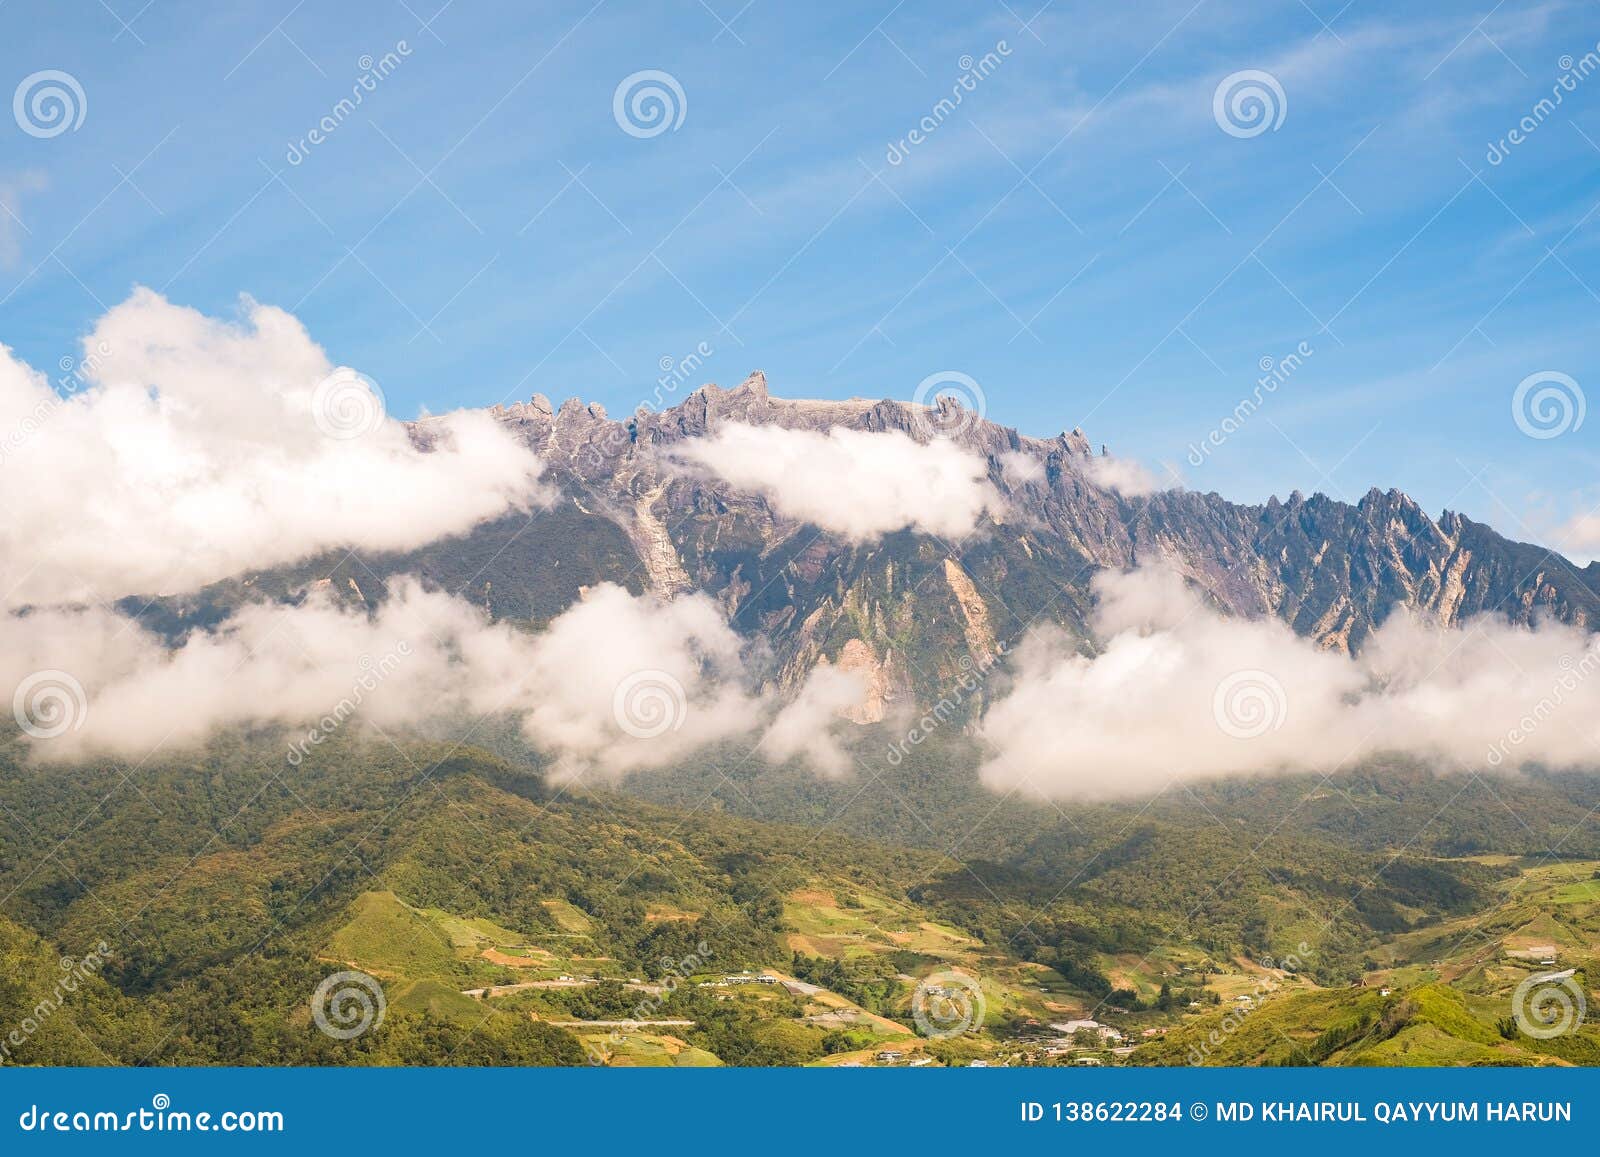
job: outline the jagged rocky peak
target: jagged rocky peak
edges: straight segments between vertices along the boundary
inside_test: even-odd
[[[607,459],[620,441],[626,446],[652,447],[711,434],[721,423],[736,422],[824,432],[835,428],[900,432],[920,442],[944,436],[990,458],[1021,450],[1048,462],[1055,472],[1074,470],[1076,461],[1089,458],[1094,452],[1085,433],[1076,428],[1049,439],[1030,438],[966,408],[953,396],[939,396],[930,407],[892,398],[805,399],[772,396],[765,373],[756,369],[731,390],[709,382],[664,407],[645,400],[625,422],[613,422],[602,405],[571,396],[554,408],[548,395],[536,392],[528,402],[494,409],[496,418],[520,426],[534,445],[571,454],[591,439],[605,442]]]
[[[732,391],[735,394],[744,393],[764,399],[768,397],[767,379],[764,372],[758,369],[753,371],[741,384]]]
[[[980,655],[1014,643],[1023,623],[1051,622],[1081,637],[1090,636],[1096,572],[1160,562],[1192,578],[1226,612],[1246,617],[1274,616],[1326,647],[1356,651],[1398,603],[1448,624],[1491,613],[1529,623],[1546,614],[1574,624],[1600,624],[1600,566],[1584,572],[1536,547],[1513,543],[1451,511],[1435,523],[1401,490],[1373,490],[1355,502],[1297,490],[1261,505],[1234,505],[1218,494],[1174,491],[1130,499],[1099,483],[1098,448],[1080,428],[1037,439],[945,402],[927,406],[889,398],[789,399],[773,396],[759,371],[732,388],[663,389],[621,422],[576,397],[555,407],[543,393],[494,413],[547,462],[550,482],[570,492],[560,517],[582,523],[581,533],[519,534],[508,544],[492,537],[505,529],[486,525],[482,542],[464,544],[462,558],[491,558],[483,576],[496,616],[546,619],[562,610],[573,593],[556,582],[530,588],[529,574],[570,583],[637,582],[665,595],[700,590],[736,613],[738,629],[759,632],[784,678],[801,679],[823,658],[835,663],[872,659],[885,690],[933,703],[950,687],[939,666],[952,654]],[[759,492],[741,490],[670,461],[670,447],[733,422],[807,430],[898,431],[920,442],[946,435],[986,458],[1006,497],[1005,509],[967,542],[955,545],[907,529],[865,548],[787,517]],[[431,558],[394,560],[395,574],[442,564]],[[414,439],[431,439],[431,422],[412,423]]]
[[[1087,437],[1082,429],[1076,427],[1070,431],[1064,431],[1056,440],[1063,449],[1076,456],[1086,457],[1091,454],[1091,445]]]
[[[1367,491],[1358,504],[1358,508],[1364,511],[1382,511],[1386,512],[1399,511],[1407,512],[1421,510],[1419,506],[1409,495],[1395,488],[1384,491],[1375,486]]]

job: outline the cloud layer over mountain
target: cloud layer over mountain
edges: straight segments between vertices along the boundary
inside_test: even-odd
[[[353,371],[336,369],[293,316],[246,300],[242,323],[214,320],[143,289],[105,315],[85,341],[82,360],[62,367],[61,390],[0,346],[0,503],[8,511],[0,530],[0,606],[99,601],[188,590],[248,570],[292,563],[333,547],[404,551],[468,529],[484,519],[545,502],[539,459],[482,412],[457,412],[428,422],[434,453],[414,446],[403,423],[385,415],[380,393]]]
[[[858,543],[909,527],[950,539],[963,539],[975,529],[981,513],[998,502],[983,458],[945,439],[921,444],[899,431],[874,432],[844,429],[822,432],[728,423],[709,436],[684,443],[675,452],[680,459],[706,468],[736,489],[761,493],[783,517],[804,521]]]
[[[165,745],[192,745],[224,727],[270,724],[310,728],[309,741],[356,718],[384,733],[442,721],[464,729],[489,716],[514,717],[532,743],[557,758],[556,774],[617,773],[672,764],[709,743],[742,734],[754,744],[779,707],[753,689],[743,641],[704,594],[661,601],[603,583],[536,635],[494,622],[466,601],[400,577],[375,613],[340,606],[324,588],[297,605],[247,604],[215,628],[192,630],[174,646],[109,607],[123,596],[190,593],[218,579],[295,562],[327,550],[404,551],[465,531],[486,519],[551,501],[538,457],[486,411],[427,419],[416,434],[385,413],[380,391],[354,371],[333,366],[293,316],[246,300],[242,322],[218,321],[141,289],[101,320],[56,385],[0,348],[0,494],[9,512],[0,534],[0,686],[15,688],[13,711],[44,759],[107,753],[141,759]],[[844,689],[834,681],[810,689],[781,713],[772,758],[817,758],[836,771],[842,756],[826,735]]]
[[[957,542],[1000,506],[983,449],[1008,442],[919,441],[900,430],[802,429],[722,420],[669,451],[669,472],[701,471],[748,495],[764,529],[740,542],[737,518],[716,514],[708,536],[740,553],[725,591],[664,598],[632,593],[601,570],[537,632],[411,577],[389,578],[386,600],[373,611],[314,588],[300,603],[250,603],[172,643],[111,608],[125,596],[190,593],[224,578],[291,564],[329,550],[407,551],[553,500],[542,462],[510,425],[485,412],[463,412],[409,426],[388,416],[372,383],[332,363],[288,313],[247,302],[242,322],[215,321],[142,289],[100,321],[56,386],[0,349],[0,491],[9,515],[0,530],[0,689],[14,689],[13,710],[43,759],[110,753],[140,760],[165,744],[197,744],[221,728],[279,724],[308,743],[356,718],[379,734],[438,724],[467,739],[482,720],[512,719],[563,775],[613,775],[677,765],[713,744],[739,742],[770,763],[799,761],[828,776],[854,770],[842,714],[863,703],[867,680],[823,663],[849,631],[871,654],[888,700],[913,715],[889,655],[916,614],[946,613],[936,597],[906,602],[907,559],[885,561],[887,580],[844,617],[819,618],[825,605],[855,597],[826,583],[804,627],[817,641],[775,663],[765,635],[737,633],[727,617],[751,592],[758,551],[793,528],[771,524],[771,512],[860,544],[905,528]],[[978,730],[991,753],[980,771],[990,786],[1050,796],[1131,795],[1227,773],[1327,772],[1390,751],[1461,769],[1589,765],[1600,750],[1600,646],[1579,626],[1520,627],[1487,617],[1447,631],[1397,611],[1349,658],[1299,636],[1280,620],[1223,617],[1171,574],[1146,570],[1097,578],[1093,655],[1059,632],[1037,629],[1012,654]],[[969,593],[955,592],[968,639],[996,630],[983,596],[1006,575],[998,553]],[[1137,492],[1154,483],[1131,461],[1069,457],[1102,486]],[[1012,490],[1050,486],[1040,455],[998,452]],[[1049,593],[1053,573],[1021,539],[1011,565]],[[928,538],[916,555],[950,583],[946,549]],[[674,557],[680,547],[654,523],[627,526]],[[598,520],[615,534],[638,496],[631,492]],[[777,568],[754,593],[782,592],[790,574]],[[1071,564],[1096,557],[1090,534]],[[542,551],[517,565],[545,566]]]
[[[1550,622],[1533,630],[1486,617],[1449,631],[1397,610],[1354,659],[1319,648],[1277,620],[1224,619],[1170,572],[1146,570],[1099,576],[1094,627],[1100,646],[1092,658],[1081,653],[1056,630],[1035,630],[1017,650],[1014,684],[983,718],[981,733],[994,752],[981,771],[990,787],[1052,797],[1103,797],[1152,793],[1189,780],[1239,773],[1329,773],[1385,752],[1423,757],[1446,770],[1501,770],[1536,762],[1558,767],[1592,765],[1600,748],[1600,641],[1582,630]]]
[[[102,609],[53,610],[0,620],[0,685],[20,688],[16,705],[43,759],[70,759],[103,753],[141,760],[162,747],[193,746],[222,728],[280,724],[300,758],[341,727],[366,727],[386,737],[439,723],[466,741],[482,719],[515,719],[529,742],[554,758],[553,777],[607,776],[670,765],[711,743],[737,737],[757,749],[765,729],[773,725],[768,757],[777,763],[796,757],[836,774],[846,758],[828,734],[839,709],[859,699],[860,687],[847,676],[825,678],[785,707],[751,686],[746,643],[729,627],[719,606],[701,594],[662,601],[603,584],[537,634],[494,622],[465,601],[401,578],[375,613],[341,607],[324,587],[300,605],[246,605],[215,630],[194,630],[174,649],[127,618]]]

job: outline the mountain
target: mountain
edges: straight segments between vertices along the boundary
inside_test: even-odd
[[[1448,627],[1479,614],[1499,614],[1523,624],[1545,615],[1590,629],[1600,626],[1600,563],[1581,568],[1542,547],[1514,542],[1452,510],[1434,520],[1403,492],[1371,490],[1355,505],[1317,494],[1242,506],[1217,495],[1176,489],[1134,496],[1110,487],[1086,436],[1076,429],[1046,440],[1025,436],[942,399],[935,410],[896,400],[789,400],[773,397],[759,371],[731,391],[707,384],[671,407],[614,420],[598,405],[570,399],[556,407],[542,395],[491,412],[541,456],[559,498],[549,509],[503,517],[405,556],[357,557],[338,552],[277,572],[233,579],[185,600],[128,600],[127,607],[160,628],[218,619],[245,598],[288,598],[315,584],[370,605],[380,600],[386,578],[409,572],[471,599],[499,618],[542,624],[575,602],[584,588],[605,581],[668,595],[697,589],[719,600],[735,628],[770,645],[773,683],[791,689],[822,659],[866,672],[874,691],[861,720],[880,719],[891,701],[935,702],[974,661],[987,662],[1035,623],[1052,622],[1084,638],[1095,574],[1159,561],[1188,577],[1224,614],[1277,617],[1328,648],[1353,652],[1397,606]],[[766,498],[685,469],[669,452],[730,423],[813,431],[897,431],[919,442],[945,436],[981,456],[1005,506],[959,543],[908,528],[863,545],[780,515]],[[413,426],[413,437],[424,446],[433,436],[426,418]]]

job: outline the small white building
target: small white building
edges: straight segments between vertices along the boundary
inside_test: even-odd
[[[1070,1036],[1078,1031],[1087,1030],[1096,1034],[1104,1041],[1114,1040],[1119,1041],[1123,1039],[1123,1035],[1119,1030],[1091,1019],[1082,1019],[1050,1024],[1051,1028]]]

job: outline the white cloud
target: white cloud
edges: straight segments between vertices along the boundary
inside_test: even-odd
[[[788,708],[751,690],[742,641],[712,599],[698,593],[663,602],[603,583],[537,634],[490,622],[480,608],[402,577],[375,613],[340,606],[321,590],[299,605],[247,605],[215,629],[194,631],[173,649],[129,619],[100,608],[57,609],[0,618],[0,687],[23,689],[14,705],[36,731],[60,731],[29,743],[38,758],[60,760],[105,753],[140,760],[156,749],[191,747],[221,728],[282,724],[307,752],[307,729],[325,736],[341,726],[370,726],[385,736],[437,725],[461,736],[481,717],[502,716],[517,720],[530,743],[555,758],[554,776],[609,775],[676,764],[711,742],[756,735],[777,714],[768,741],[774,761],[799,757],[833,774],[844,757],[828,730],[845,725],[837,712],[860,698],[859,682],[814,679]]]
[[[608,773],[670,765],[708,743],[750,732],[759,723],[764,707],[743,688],[742,641],[727,623],[722,611],[709,597],[695,593],[662,603],[606,583],[556,619],[545,633],[530,638],[507,632],[494,633],[467,656],[477,671],[489,677],[475,689],[473,711],[491,711],[505,688],[512,693],[510,709],[522,716],[524,732],[539,747],[566,757],[577,770],[592,766]]]
[[[0,529],[0,605],[67,603],[186,591],[246,570],[288,564],[336,546],[398,552],[465,531],[482,520],[545,501],[537,458],[483,412],[460,412],[430,421],[432,453],[414,446],[403,423],[383,415],[378,397],[362,388],[341,397],[358,412],[330,411],[328,394],[316,389],[336,369],[292,315],[247,301],[240,324],[214,320],[142,288],[103,317],[84,343],[85,356],[60,391],[0,346],[0,503],[8,513]]]
[[[1172,576],[1158,571],[1100,576],[1094,629],[1102,644],[1093,658],[1082,655],[1059,633],[1035,631],[1018,651],[1014,685],[985,715],[980,729],[995,753],[981,771],[989,786],[1055,797],[1101,797],[1156,792],[1174,782],[1239,773],[1327,772],[1387,751],[1414,755],[1444,769],[1511,769],[1533,761],[1568,768],[1600,763],[1600,642],[1580,630],[1552,623],[1531,630],[1488,618],[1448,631],[1398,611],[1371,637],[1357,660],[1324,650],[1275,619],[1249,621],[1222,618]]]
[[[838,719],[844,711],[861,703],[867,692],[866,680],[861,672],[820,665],[813,669],[798,695],[780,711],[762,739],[762,753],[773,763],[799,758],[824,775],[839,778],[851,767],[851,760],[837,736]]]
[[[1114,491],[1128,497],[1142,496],[1170,487],[1171,483],[1164,483],[1153,473],[1135,460],[1102,455],[1088,459],[1086,470],[1092,480],[1102,488]]]
[[[709,744],[742,737],[753,745],[768,727],[773,759],[799,758],[837,773],[845,756],[828,732],[861,689],[834,678],[812,679],[789,707],[756,691],[749,648],[713,600],[697,593],[662,602],[602,583],[537,634],[489,621],[479,607],[399,578],[376,611],[342,606],[323,588],[298,605],[246,604],[217,626],[192,631],[174,646],[108,607],[120,596],[190,592],[207,583],[340,548],[402,552],[469,529],[481,520],[548,501],[540,460],[485,412],[460,412],[409,427],[383,413],[381,393],[353,371],[334,367],[293,316],[246,300],[241,322],[217,321],[141,289],[101,319],[55,386],[0,346],[0,498],[9,513],[0,528],[0,689],[17,689],[13,704],[38,756],[63,760],[105,753],[139,759],[164,746],[191,746],[230,726],[283,726],[304,737],[349,724],[387,734],[436,727],[458,734],[486,715],[513,718],[562,775],[613,775],[677,763]],[[831,454],[855,457],[855,481],[893,492],[892,501],[937,509],[982,471],[952,450],[920,448],[901,436],[872,443],[890,462],[817,436]],[[947,531],[955,526],[947,509],[928,516]],[[899,459],[915,463],[908,483],[896,474]]]
[[[17,266],[22,256],[22,241],[28,231],[24,222],[23,199],[48,188],[48,180],[42,172],[27,170],[0,179],[0,268],[10,269]]]
[[[1046,466],[1043,457],[1020,450],[1008,450],[999,455],[1004,480],[1011,489],[1019,489],[1029,484],[1044,483],[1047,478]]]
[[[679,459],[705,467],[738,490],[762,493],[780,515],[810,524],[860,543],[906,527],[942,536],[958,538],[971,534],[984,510],[998,504],[983,458],[944,439],[921,445],[903,433],[834,429],[826,433],[733,423],[719,427],[713,435],[680,444],[673,452]]]
[[[1579,559],[1594,559],[1600,556],[1600,514],[1590,512],[1573,516],[1554,530],[1550,537],[1553,546],[1564,554]]]

